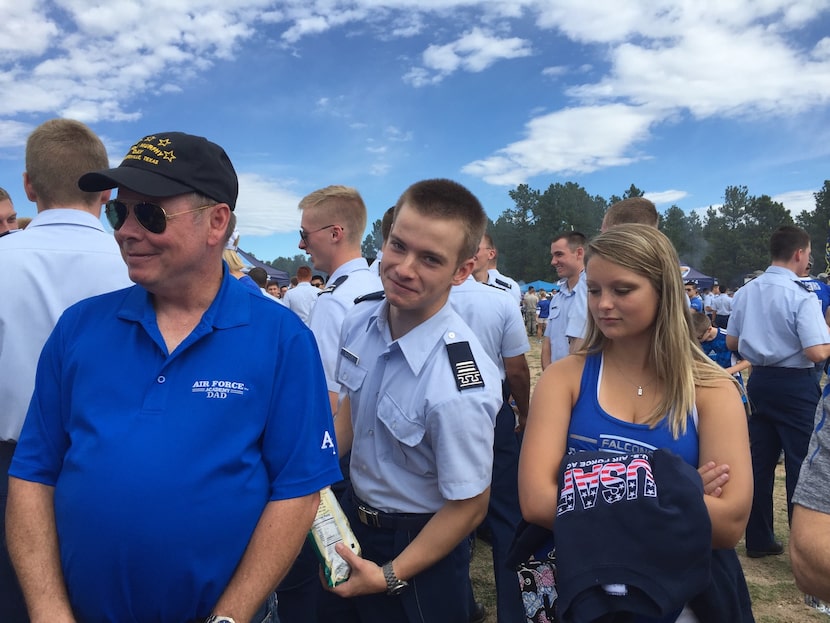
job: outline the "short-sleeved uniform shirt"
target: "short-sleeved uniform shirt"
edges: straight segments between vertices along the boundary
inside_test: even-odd
[[[806,288],[792,271],[784,267],[772,265],[761,275],[740,288],[734,296],[732,311],[726,333],[739,339],[739,354],[754,366],[801,368],[811,368],[815,366],[804,353],[805,348],[830,342],[830,336],[815,295]]]
[[[449,301],[453,308],[469,326],[475,330],[476,336],[487,353],[499,369],[502,379],[505,375],[504,359],[525,354],[530,348],[521,313],[509,293],[499,288],[478,282],[470,275],[467,280],[451,289]]]
[[[143,621],[178,623],[209,614],[230,579],[268,501],[300,497],[317,491],[340,478],[329,403],[314,337],[294,313],[245,288],[225,270],[221,289],[193,332],[169,355],[158,327],[150,293],[138,286],[85,300],[66,310],[47,342],[39,362],[35,391],[9,474],[55,488],[55,513],[62,567],[71,603],[79,622]]]
[[[513,298],[517,305],[521,306],[522,300],[522,294],[519,284],[513,279],[501,273],[496,269],[488,269],[488,284],[496,286],[507,291]]]
[[[61,314],[69,306],[85,298],[132,285],[127,269],[113,236],[105,231],[100,219],[85,211],[75,209],[53,208],[38,213],[25,230],[0,238],[0,326],[0,441],[15,441],[18,437],[31,399],[39,353]]]
[[[569,338],[582,339],[585,335],[588,311],[587,306],[587,289],[585,272],[582,271],[576,284],[572,290],[568,286],[567,279],[563,279],[558,282],[559,290],[551,299],[547,326],[544,335],[551,343],[551,361],[553,362],[563,358],[569,354]]]
[[[318,299],[313,309],[308,323],[317,341],[325,372],[328,392],[339,393],[339,385],[336,381],[335,377],[341,328],[347,312],[353,307],[355,299],[363,295],[382,290],[382,284],[377,274],[371,271],[365,259],[359,258],[349,261],[337,268],[329,277],[326,288],[319,293]]]
[[[447,302],[439,312],[398,339],[392,339],[387,319],[388,305],[386,301],[366,301],[356,305],[344,324],[336,378],[350,399],[354,439],[351,451],[350,474],[356,496],[384,512],[413,513],[435,513],[448,501],[474,498],[489,486],[491,478],[495,417],[502,403],[501,382],[497,369],[468,327]],[[450,357],[449,352],[457,350],[465,356]]]
[[[300,282],[293,288],[289,288],[286,292],[282,300],[283,304],[285,305],[299,316],[304,323],[308,325],[311,313],[319,297],[321,290],[307,282]]]

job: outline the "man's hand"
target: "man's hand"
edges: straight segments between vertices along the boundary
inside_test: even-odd
[[[704,494],[719,498],[725,485],[729,479],[729,465],[723,464],[718,466],[713,460],[697,468],[702,479],[704,488]]]
[[[349,564],[351,571],[349,579],[345,582],[333,588],[325,586],[328,590],[344,598],[386,592],[387,586],[382,568],[373,562],[359,557],[348,547],[342,543],[336,543],[335,548],[336,552]]]

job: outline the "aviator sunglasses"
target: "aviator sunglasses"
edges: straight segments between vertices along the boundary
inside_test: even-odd
[[[148,231],[155,234],[160,234],[165,231],[168,220],[184,214],[200,211],[217,204],[210,204],[170,215],[159,205],[147,202],[140,202],[133,205],[132,210],[136,219],[141,226]],[[126,204],[118,200],[110,200],[105,205],[105,211],[108,221],[114,230],[119,230],[127,219],[129,210]]]

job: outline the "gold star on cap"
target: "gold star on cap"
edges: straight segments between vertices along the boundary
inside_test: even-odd
[[[162,158],[172,163],[176,156],[175,156],[173,151],[169,151],[164,151],[163,154]]]
[[[165,138],[167,139],[161,139],[158,141],[158,145],[161,147],[167,146],[171,143],[170,139]]]

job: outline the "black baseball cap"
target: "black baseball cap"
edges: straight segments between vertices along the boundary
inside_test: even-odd
[[[221,203],[227,203],[233,211],[238,194],[238,178],[231,162],[224,149],[203,137],[177,132],[163,132],[144,137],[132,146],[120,165],[116,168],[83,174],[77,182],[82,191],[95,192],[121,187],[154,197],[167,197],[195,191]]]

